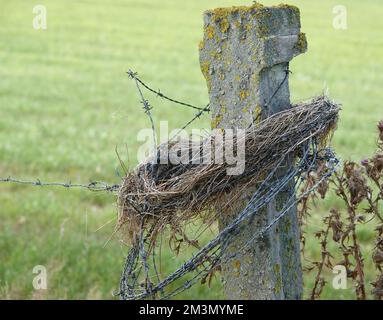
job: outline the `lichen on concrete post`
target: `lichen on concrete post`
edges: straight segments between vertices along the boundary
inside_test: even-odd
[[[257,123],[262,119],[274,113],[290,107],[290,100],[287,71],[289,63],[294,57],[307,50],[306,36],[300,32],[300,13],[297,7],[286,5],[267,7],[257,3],[249,7],[218,8],[204,13],[204,38],[200,45],[200,62],[202,73],[206,79],[209,93],[212,116],[211,128],[246,128]],[[300,299],[302,294],[302,275],[300,257],[299,231],[295,207],[269,232],[244,252],[239,251],[253,234],[276,216],[286,200],[294,192],[291,188],[280,193],[270,205],[259,215],[244,227],[239,237],[225,249],[225,254],[239,252],[235,259],[222,263],[222,272],[225,293],[228,299]],[[219,224],[222,229],[246,204],[254,190],[248,190],[225,214],[221,214]]]

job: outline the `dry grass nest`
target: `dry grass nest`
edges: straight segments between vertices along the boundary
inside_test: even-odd
[[[320,96],[308,101],[294,105],[289,109],[270,116],[255,126],[246,129],[244,133],[234,135],[234,145],[243,141],[245,148],[245,164],[244,171],[237,175],[228,175],[228,169],[234,166],[224,161],[215,161],[216,150],[223,151],[231,146],[233,142],[226,139],[218,139],[216,135],[210,135],[201,142],[177,141],[171,141],[158,147],[155,156],[138,165],[135,170],[127,174],[119,191],[118,200],[119,215],[118,226],[131,241],[137,241],[139,234],[145,229],[154,243],[157,235],[169,226],[172,234],[181,236],[183,240],[189,241],[185,234],[185,226],[194,219],[202,219],[208,226],[218,217],[215,208],[229,206],[247,189],[255,186],[264,179],[266,173],[276,166],[282,157],[287,154],[291,157],[299,157],[302,145],[315,138],[317,142],[325,144],[336,126],[340,107],[325,96]],[[164,158],[164,152],[160,152],[166,146],[170,151],[165,154],[165,158],[177,154],[187,154],[188,161],[176,164],[159,164],[152,161]],[[207,156],[196,153],[204,144],[213,146],[208,154],[213,160],[209,163],[195,163],[196,157]],[[225,131],[221,131],[221,135],[225,135]]]

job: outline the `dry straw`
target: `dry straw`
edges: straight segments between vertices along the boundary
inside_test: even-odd
[[[133,171],[127,174],[120,189],[118,197],[119,213],[119,226],[134,244],[143,230],[150,230],[150,241],[153,245],[157,236],[167,227],[188,242],[184,230],[185,225],[195,219],[202,219],[208,225],[217,219],[214,207],[224,208],[227,201],[233,202],[245,189],[255,186],[264,179],[266,173],[278,165],[282,157],[289,155],[290,159],[300,156],[301,146],[313,138],[319,143],[325,144],[328,138],[335,128],[340,107],[325,96],[320,96],[309,101],[295,105],[289,109],[270,116],[255,126],[249,127],[243,134],[234,135],[234,141],[217,139],[216,135],[209,136],[200,143],[190,143],[169,141],[168,146],[170,151],[166,156],[170,157],[172,152],[185,154],[185,147],[190,159],[188,163],[170,164],[160,164],[149,161],[142,163]],[[245,145],[245,169],[240,175],[228,175],[226,170],[233,166],[225,161],[221,163],[214,158],[218,150],[224,150],[232,145],[236,145],[243,138]],[[195,164],[196,150],[200,149],[205,145],[212,145],[212,150],[208,155],[213,160],[208,164],[204,164],[201,158],[200,164]],[[162,146],[157,149],[156,159],[159,159]],[[200,157],[207,157],[201,151]]]

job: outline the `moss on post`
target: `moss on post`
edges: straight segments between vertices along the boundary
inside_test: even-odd
[[[218,8],[204,13],[204,40],[199,44],[201,70],[206,79],[209,92],[212,115],[211,128],[245,128],[252,124],[255,125],[263,118],[290,106],[288,81],[284,81],[289,61],[297,55],[306,51],[307,45],[305,35],[300,32],[300,16],[299,9],[293,6],[283,5],[268,7],[258,4],[247,7]],[[259,240],[245,252],[240,251],[243,246],[257,230],[273,219],[292,191],[290,187],[277,196],[275,200],[247,225],[241,235],[226,248],[226,254],[240,252],[235,259],[222,265],[222,271],[226,296],[230,299],[300,299],[302,292],[302,283],[298,227],[295,207],[267,236]],[[254,190],[248,190],[239,201],[231,206],[219,220],[221,228],[228,224],[234,216],[242,210],[251,196]],[[279,89],[270,103],[270,97]]]

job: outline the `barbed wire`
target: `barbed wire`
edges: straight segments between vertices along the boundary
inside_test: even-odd
[[[209,103],[204,109],[200,111],[193,117],[184,125],[169,139],[170,141],[176,138],[180,133],[180,132],[184,130],[196,120],[200,118],[203,114],[203,113],[211,111],[209,109]]]
[[[139,85],[142,85],[142,87],[158,96],[175,104],[199,110],[199,112],[197,113],[178,130],[169,140],[172,140],[178,136],[180,132],[184,130],[205,113],[210,112],[210,103],[206,104],[206,106],[202,108],[201,107],[197,107],[189,103],[179,101],[173,98],[171,98],[163,94],[158,89],[157,91],[153,89],[142,80],[138,77],[138,73],[128,69],[127,73],[131,79],[135,81],[143,106],[145,113],[149,118],[152,128],[154,141],[156,141],[156,138],[154,122],[151,112],[152,108],[149,103],[144,97]],[[275,97],[284,84],[288,79],[290,74],[292,73],[289,68],[289,64],[287,66],[284,77],[268,100],[264,105],[264,108],[268,108]]]
[[[141,99],[140,103],[144,106],[143,107],[145,113],[148,117],[151,124],[151,128],[153,137],[153,148],[155,149],[157,145],[156,133],[155,128],[153,117],[152,118],[151,112],[152,108],[148,100],[146,100],[144,96],[140,87],[140,83],[141,85],[143,83],[137,78],[133,72],[129,71],[128,73],[130,77],[134,80]],[[146,88],[149,88],[144,85],[146,84],[142,85]]]
[[[142,244],[138,250],[136,245],[130,250],[121,279],[119,295],[121,299],[145,299],[146,297],[155,295],[159,291],[169,290],[171,284],[184,277],[188,274],[197,271],[191,278],[184,281],[183,284],[165,294],[162,298],[169,298],[189,288],[210,273],[218,264],[222,264],[233,259],[237,255],[245,250],[257,239],[264,236],[268,232],[288,213],[290,209],[304,197],[315,190],[322,182],[329,178],[335,170],[338,164],[337,160],[331,149],[325,149],[317,152],[317,144],[313,141],[311,145],[306,145],[305,149],[302,153],[302,157],[298,164],[290,169],[284,176],[276,176],[280,166],[276,166],[269,174],[257,189],[243,211],[224,229],[220,233],[182,265],[163,280],[155,285],[150,284],[150,290],[146,287],[137,287],[130,285],[133,279],[136,284],[138,279],[143,276],[140,275],[141,268],[137,274],[134,270],[139,262],[139,251],[144,250]],[[285,202],[284,207],[280,210],[278,215],[263,227],[246,242],[242,248],[233,254],[227,255],[224,250],[230,242],[234,240],[247,225],[246,221],[251,221],[255,216],[260,214],[262,208],[266,206],[282,191],[294,181],[294,187],[290,190],[298,190],[300,185],[307,173],[316,169],[319,161],[326,161],[328,169],[311,188],[307,190],[297,197],[295,196],[295,192],[292,192],[290,198]],[[280,161],[281,165],[288,158],[285,154]]]
[[[79,188],[86,189],[92,191],[102,191],[115,192],[119,190],[120,186],[119,184],[109,184],[105,182],[99,181],[93,181],[86,184],[75,183],[67,182],[44,182],[39,179],[31,180],[23,180],[10,177],[5,178],[0,178],[0,183],[12,183],[25,185],[29,185],[43,187],[63,187],[68,189],[71,188]]]
[[[186,107],[195,109],[200,111],[204,111],[207,107],[198,107],[189,103],[180,101],[173,98],[171,98],[165,95],[159,90],[155,90],[153,89],[138,77],[138,73],[128,69],[127,73],[131,79],[133,79],[142,85],[144,88],[153,93],[159,97],[169,101],[175,104],[177,104]]]
[[[140,87],[140,85],[148,91],[153,93],[157,96],[177,105],[195,109],[199,111],[184,125],[169,139],[170,141],[176,138],[180,133],[180,132],[184,130],[205,113],[210,112],[210,106],[209,102],[205,107],[198,107],[190,103],[183,102],[162,94],[160,90],[154,90],[142,80],[138,77],[138,73],[128,69],[127,73],[129,77],[135,81],[139,94],[141,98],[141,104],[143,104],[143,108],[145,111],[145,113],[148,117],[152,127],[153,138],[156,143],[156,136],[154,122],[151,112],[152,108],[149,103],[144,97]],[[158,144],[154,143],[155,147]]]
[[[287,67],[284,71],[285,73],[285,75],[283,79],[278,86],[274,92],[270,97],[268,101],[265,103],[264,107],[267,108],[268,108],[275,97],[284,84],[288,79],[290,74],[292,74],[292,71],[290,71],[289,66],[288,64]]]
[[[204,112],[209,112],[209,104],[202,108],[194,105],[171,98],[161,93],[160,90],[156,91],[149,86],[138,77],[138,73],[129,70],[127,73],[130,78],[134,80],[140,97],[140,102],[143,106],[144,112],[148,117],[150,121],[153,134],[154,147],[157,145],[156,140],[155,125],[151,111],[153,108],[150,104],[149,100],[145,98],[140,86],[157,95],[158,96],[175,104],[199,110],[197,114],[183,126],[180,130],[186,129],[190,124],[201,117]],[[35,186],[44,187],[53,187],[76,188],[86,189],[92,191],[99,191],[116,192],[120,189],[120,184],[110,184],[100,181],[92,181],[87,184],[66,182],[44,182],[37,178],[33,180],[25,180],[9,176],[5,178],[0,176],[0,183],[11,183]]]

